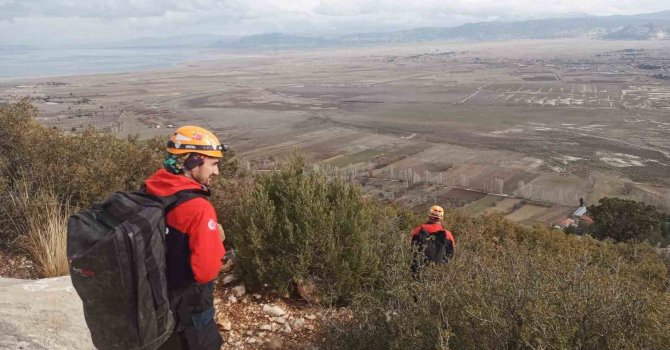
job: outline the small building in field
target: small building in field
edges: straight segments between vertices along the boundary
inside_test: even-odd
[[[585,226],[590,226],[593,224],[593,220],[588,214],[588,210],[584,203],[583,197],[579,201],[579,206],[569,217],[565,217],[560,219],[555,223],[550,226],[560,229],[574,228],[578,233],[582,233],[581,232]]]

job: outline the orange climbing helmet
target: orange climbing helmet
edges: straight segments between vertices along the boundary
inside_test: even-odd
[[[177,129],[170,138],[167,145],[167,151],[172,154],[177,155],[192,153],[196,153],[205,155],[211,157],[219,158],[223,157],[223,152],[229,149],[228,145],[221,144],[217,137],[210,131],[200,127],[194,126],[184,126]]]
[[[435,205],[430,208],[430,210],[429,217],[434,218],[441,220],[444,218],[444,210],[441,206]]]

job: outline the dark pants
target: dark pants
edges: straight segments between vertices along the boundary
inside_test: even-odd
[[[182,289],[170,291],[170,298],[171,308],[176,319],[176,326],[174,332],[168,339],[158,350],[219,350],[223,341],[214,319],[213,296],[213,287],[212,283],[201,285],[194,283],[191,285]]]

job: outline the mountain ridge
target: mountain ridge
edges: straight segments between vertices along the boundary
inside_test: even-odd
[[[211,47],[239,49],[265,48],[309,47],[360,45],[448,40],[470,40],[474,41],[487,40],[534,39],[583,38],[613,40],[665,40],[670,38],[670,10],[647,14],[608,16],[604,17],[584,16],[569,18],[555,18],[508,22],[489,22],[469,23],[453,27],[423,27],[391,32],[375,32],[350,34],[329,38],[281,33],[270,33],[246,36],[234,41],[217,41],[211,44]]]

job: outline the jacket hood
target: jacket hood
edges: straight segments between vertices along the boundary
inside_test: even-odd
[[[205,186],[200,184],[194,180],[183,175],[175,175],[162,168],[161,168],[146,179],[145,184],[147,193],[158,196],[169,196],[183,190],[200,190],[209,193],[209,189]]]

